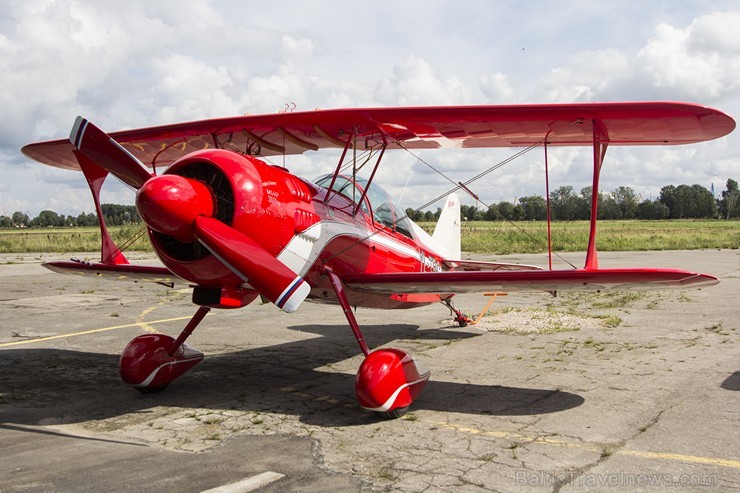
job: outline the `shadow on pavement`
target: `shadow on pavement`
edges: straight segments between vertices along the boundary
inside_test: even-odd
[[[296,415],[303,422],[321,426],[352,426],[377,420],[374,414],[361,411],[354,397],[354,373],[333,372],[322,367],[357,356],[359,351],[348,327],[311,324],[291,327],[291,329],[321,335],[316,338],[210,356],[160,394],[142,395],[122,383],[118,375],[118,355],[51,349],[17,349],[0,351],[0,422],[8,424],[65,424],[105,418],[130,413],[148,414],[157,406],[191,408],[232,409],[245,411],[276,412]],[[550,389],[523,388],[435,381],[432,362],[432,378],[413,408],[487,415],[528,415],[558,412],[580,406],[585,400],[577,394]],[[370,347],[378,347],[392,342],[397,347],[413,346],[418,341],[448,341],[479,336],[475,333],[435,329],[420,330],[416,325],[396,325],[363,326]]]
[[[740,391],[740,371],[735,371],[722,382],[721,388],[728,390],[736,391]]]

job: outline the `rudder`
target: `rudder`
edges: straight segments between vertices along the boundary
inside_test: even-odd
[[[460,204],[458,196],[454,193],[448,196],[432,235],[435,242],[445,249],[445,258],[458,261],[461,257],[461,227]]]

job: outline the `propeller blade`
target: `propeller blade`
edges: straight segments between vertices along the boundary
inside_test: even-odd
[[[139,189],[152,175],[147,169],[145,165],[103,131],[82,117],[78,116],[70,134],[70,141],[80,152],[97,164],[127,184]]]
[[[200,216],[195,219],[193,226],[195,237],[222,262],[231,270],[247,282],[266,298],[288,313],[295,311],[310,293],[310,285],[252,239],[218,220],[210,217]]]

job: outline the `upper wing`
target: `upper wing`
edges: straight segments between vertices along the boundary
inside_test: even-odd
[[[634,268],[630,269],[586,269],[564,270],[484,271],[405,273],[361,274],[344,277],[342,281],[350,288],[362,291],[391,294],[402,293],[460,293],[494,291],[537,291],[584,290],[597,291],[609,289],[620,290],[648,290],[670,288],[684,289],[716,285],[720,281],[714,276],[675,269]]]
[[[295,154],[323,148],[342,148],[354,132],[358,149],[371,148],[386,143],[388,148],[493,147],[524,147],[547,140],[550,145],[592,145],[594,125],[598,128],[602,141],[615,145],[668,145],[694,143],[722,137],[735,129],[735,121],[723,112],[696,104],[665,102],[606,103],[482,106],[365,108],[338,109],[232,117],[114,132],[109,135],[147,166],[166,167],[181,156],[197,150],[217,147],[260,156]],[[28,144],[21,150],[25,155],[42,163],[62,168],[79,169],[71,143],[67,139]]]

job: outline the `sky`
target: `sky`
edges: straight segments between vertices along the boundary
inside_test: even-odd
[[[70,215],[93,211],[93,203],[82,173],[51,168],[28,160],[19,151],[25,143],[67,137],[76,115],[82,115],[109,131],[217,117],[295,109],[419,105],[500,104],[665,100],[693,102],[717,108],[740,118],[740,7],[737,1],[643,0],[597,1],[399,0],[362,3],[333,0],[292,1],[184,0],[137,1],[0,0],[0,214],[22,211],[33,217],[44,208]],[[740,130],[713,142],[677,147],[610,147],[602,173],[602,191],[629,185],[644,199],[656,199],[662,185],[699,184],[720,193],[729,177],[740,181]],[[416,207],[449,189],[449,182],[423,163],[427,162],[455,181],[464,181],[516,152],[509,150],[426,151],[415,157],[398,150],[387,154],[376,179],[405,207]],[[530,195],[545,195],[542,151],[530,152],[470,186],[482,202],[465,195],[462,203],[483,205]],[[591,183],[591,149],[559,147],[548,154],[551,189],[569,184],[577,192]],[[313,178],[334,169],[338,154],[323,152],[286,157],[286,165],[299,176]],[[102,202],[132,204],[135,194],[111,178],[103,191]]]

